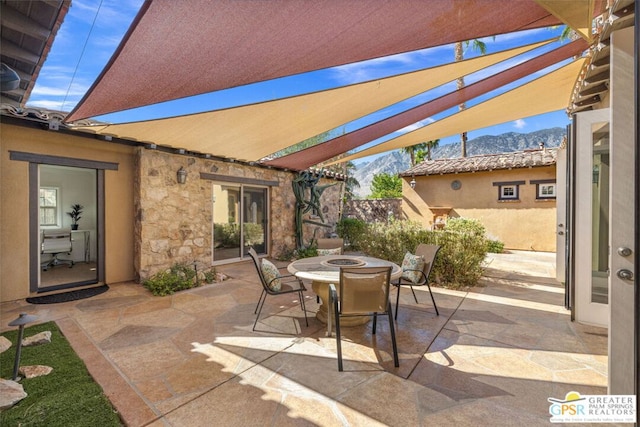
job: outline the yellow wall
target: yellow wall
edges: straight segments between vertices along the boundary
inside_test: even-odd
[[[490,238],[501,240],[507,249],[529,250],[555,252],[556,248],[556,200],[536,200],[536,184],[530,184],[530,180],[556,179],[556,166],[441,175],[415,176],[416,186],[413,190],[408,184],[410,177],[403,180],[403,213],[408,219],[419,221],[426,227],[432,228],[433,216],[431,207],[452,207],[449,216],[456,217],[474,218],[480,220],[485,227]],[[505,182],[507,181],[525,181],[525,185],[520,185],[519,201],[498,201],[499,187],[493,186],[493,182]],[[451,183],[455,180],[460,181],[461,187],[457,190],[452,190]]]
[[[92,139],[76,137],[58,132],[17,126],[3,122],[0,128],[0,241],[0,301],[10,301],[30,296],[29,287],[29,192],[28,162],[11,160],[9,151],[16,151],[73,158],[118,163],[118,170],[105,170],[105,234],[106,254],[105,277],[108,284],[134,279],[134,239],[133,226],[134,210],[133,206],[134,196],[134,162],[133,149],[127,146],[97,141]]]

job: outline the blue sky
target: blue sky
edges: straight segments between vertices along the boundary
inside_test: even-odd
[[[74,0],[60,29],[27,104],[55,110],[70,111],[82,97],[97,77],[117,47],[144,0]],[[111,122],[128,122],[225,108],[312,92],[426,68],[453,61],[454,53],[452,44],[424,50],[406,53],[263,82],[103,116],[95,119]],[[469,139],[484,135],[496,135],[508,132],[529,132],[557,126],[564,127],[570,122],[564,110],[469,132]],[[369,116],[335,129],[334,133],[348,132],[382,119],[454,90],[456,83],[450,83],[398,104],[388,107]],[[484,39],[488,53],[551,38],[560,34],[561,28],[526,31]],[[529,53],[464,78],[467,84],[471,83],[533,56]],[[394,137],[400,134],[454,113],[458,109],[451,109],[379,140],[375,144]],[[517,86],[540,75],[540,73],[468,102],[470,106]],[[458,135],[441,139],[441,144],[460,141]],[[478,53],[469,48],[465,53],[465,58],[475,57]],[[535,50],[536,55],[551,48]]]

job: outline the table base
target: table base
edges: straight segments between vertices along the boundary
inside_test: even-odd
[[[322,323],[327,324],[329,304],[329,284],[325,282],[312,281],[312,290],[320,297],[321,303],[315,317]],[[369,322],[371,318],[370,316],[355,316],[353,317],[342,317],[340,321],[340,326],[356,326],[365,324]],[[337,285],[335,289],[339,289]]]

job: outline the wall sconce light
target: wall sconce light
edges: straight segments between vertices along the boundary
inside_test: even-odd
[[[416,185],[416,181],[414,176],[412,176],[412,180],[409,183],[410,187],[413,189],[415,189]]]
[[[182,168],[184,167],[180,167],[180,168],[177,172],[177,182],[180,184],[184,184],[186,183],[187,171]]]
[[[594,184],[598,184],[599,182],[599,165],[595,165],[593,166],[592,177],[592,183]]]

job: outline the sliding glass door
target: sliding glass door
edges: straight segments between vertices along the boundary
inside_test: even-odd
[[[252,245],[258,253],[266,253],[267,231],[267,188],[257,187],[231,183],[213,183],[213,262],[241,259]]]
[[[98,204],[97,199],[97,169],[41,164],[38,170],[38,202],[37,209],[39,244],[39,269],[38,290],[84,285],[98,282],[97,249]]]

